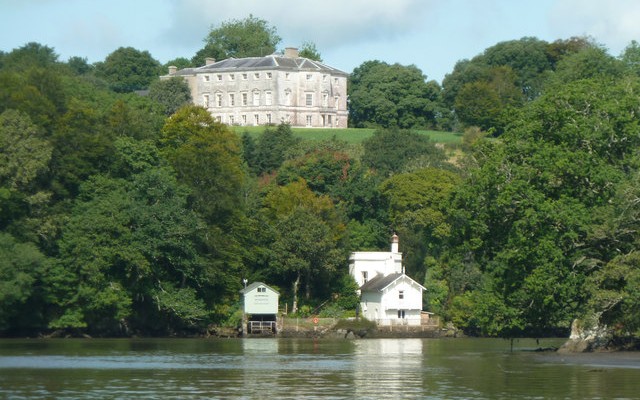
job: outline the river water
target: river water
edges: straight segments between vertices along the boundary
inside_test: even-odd
[[[44,399],[57,398],[80,399],[192,399],[473,399],[640,399],[640,353],[618,353],[565,355],[549,352],[534,352],[536,348],[558,346],[563,342],[559,339],[531,340],[515,340],[511,351],[509,341],[496,339],[387,339],[329,340],[260,338],[259,339],[110,339],[0,340],[0,398],[17,399]]]

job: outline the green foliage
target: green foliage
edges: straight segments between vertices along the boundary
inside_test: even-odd
[[[191,61],[193,65],[199,66],[205,64],[205,58],[211,57],[217,60],[221,60],[229,58],[258,57],[268,55],[274,53],[281,40],[277,33],[276,28],[272,26],[266,21],[250,15],[246,18],[241,20],[229,20],[224,22],[219,26],[211,29],[205,40],[205,44],[204,48],[198,51]]]
[[[286,159],[287,152],[300,140],[293,136],[291,128],[288,124],[280,124],[275,129],[272,127],[267,127],[256,142],[255,150],[250,158],[246,159],[247,163],[254,173],[261,175],[265,173],[271,173],[278,169]],[[247,153],[245,157],[251,156]]]
[[[299,49],[299,56],[313,60],[323,62],[321,55],[317,49],[316,44],[310,41],[306,41],[302,43]]]
[[[39,322],[39,310],[33,306],[38,304],[40,295],[38,287],[48,259],[31,243],[19,243],[9,234],[0,232],[0,331],[11,329],[15,330],[26,327],[33,328],[33,324]],[[33,314],[30,318],[24,314]]]
[[[439,166],[443,164],[445,159],[444,152],[436,147],[428,138],[411,131],[395,129],[377,130],[373,136],[363,142],[364,153],[362,156],[362,163],[382,177],[387,177],[395,173],[401,172],[405,166],[411,161],[420,158],[426,158],[431,161],[431,166]]]
[[[106,57],[105,61],[96,65],[96,75],[106,80],[113,91],[123,93],[146,89],[160,74],[160,63],[152,57],[148,51],[142,51],[129,47],[120,47]]]
[[[167,80],[157,80],[151,83],[149,87],[149,97],[163,106],[167,116],[171,115],[178,111],[178,109],[190,103],[192,99],[190,90],[186,82],[181,77],[174,77]]]
[[[396,127],[405,129],[412,128],[432,128],[437,126],[437,116],[440,111],[438,107],[439,85],[427,83],[425,77],[419,69],[413,65],[409,66],[403,66],[399,64],[390,65],[376,60],[366,62],[354,69],[349,78],[349,122],[352,127],[381,127],[385,128]]]

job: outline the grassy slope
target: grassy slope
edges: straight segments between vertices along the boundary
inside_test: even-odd
[[[374,129],[358,128],[346,128],[344,129],[330,128],[325,129],[321,128],[292,128],[294,135],[309,140],[326,140],[330,139],[334,136],[349,143],[360,143],[367,138],[373,135]],[[435,143],[452,144],[457,144],[461,143],[462,137],[461,133],[444,132],[441,131],[417,130],[418,133],[428,135]],[[265,128],[264,126],[249,126],[247,127],[233,126],[234,131],[240,135],[246,132],[255,137],[261,134]]]

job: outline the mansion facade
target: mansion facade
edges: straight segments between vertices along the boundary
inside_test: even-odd
[[[231,125],[252,126],[286,123],[296,127],[346,128],[348,120],[347,101],[347,78],[348,74],[320,62],[300,57],[296,48],[286,48],[283,55],[274,54],[262,57],[234,58],[218,61],[208,58],[205,66],[194,68],[187,68],[179,70],[175,67],[169,67],[169,74],[160,78],[167,79],[174,77],[183,77],[189,86],[194,104],[205,107],[218,121]]]

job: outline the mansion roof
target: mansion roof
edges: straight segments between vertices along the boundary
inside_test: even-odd
[[[215,62],[201,67],[193,68],[187,68],[176,71],[172,76],[178,76],[193,75],[201,73],[229,72],[234,71],[253,71],[262,69],[277,70],[275,69],[286,70],[311,71],[318,72],[325,72],[329,74],[347,76],[347,73],[320,62],[301,57],[289,57],[278,54],[274,54],[262,57],[231,58]]]

